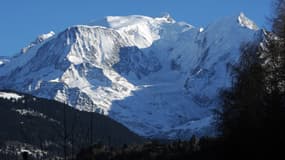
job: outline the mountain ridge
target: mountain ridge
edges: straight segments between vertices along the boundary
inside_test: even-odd
[[[2,159],[10,155],[12,159],[20,159],[21,153],[25,151],[29,153],[32,159],[53,159],[57,157],[63,157],[63,146],[66,145],[67,154],[73,155],[80,151],[84,147],[96,144],[103,144],[115,147],[119,147],[125,144],[139,144],[147,141],[132,132],[124,126],[106,116],[94,113],[80,111],[59,102],[36,97],[26,94],[5,90],[0,90],[0,122],[2,129],[0,132],[0,158]],[[66,137],[66,144],[64,144],[64,136]],[[66,129],[66,135],[63,134]]]

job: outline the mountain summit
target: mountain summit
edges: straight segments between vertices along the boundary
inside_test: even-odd
[[[87,25],[80,25],[72,26],[57,34],[52,32],[43,37],[39,43],[32,43],[29,48],[25,50],[25,54],[19,54],[0,66],[0,89],[11,89],[66,103],[80,110],[96,112],[106,115],[123,124],[133,131],[143,136],[163,138],[189,138],[192,134],[205,135],[214,134],[212,124],[212,109],[216,108],[219,100],[218,93],[220,89],[232,85],[228,66],[237,62],[240,56],[239,48],[241,44],[259,39],[262,33],[253,22],[242,14],[237,16],[223,18],[201,29],[184,22],[177,22],[169,16],[157,17],[156,18],[136,15],[126,16],[110,16]]]

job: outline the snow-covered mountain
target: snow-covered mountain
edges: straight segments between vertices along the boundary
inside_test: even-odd
[[[133,131],[143,136],[165,138],[189,138],[192,134],[205,135],[214,135],[212,124],[212,109],[218,107],[218,95],[219,89],[230,86],[231,79],[229,73],[229,65],[237,62],[240,56],[239,48],[241,44],[259,39],[262,33],[254,23],[242,13],[237,16],[223,18],[203,28],[197,28],[184,22],[177,22],[169,16],[155,18],[135,15],[129,16],[110,16],[86,25],[78,25],[70,27],[57,34],[51,32],[42,36],[26,47],[9,61],[0,67],[0,88],[11,89],[67,103],[80,110],[95,111],[107,115],[123,124]]]

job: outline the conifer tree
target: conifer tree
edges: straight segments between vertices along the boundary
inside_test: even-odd
[[[280,154],[282,153],[280,146],[284,146],[285,144],[285,89],[285,34],[285,0],[275,0],[275,17],[273,17],[272,29],[274,33],[264,32],[265,36],[261,46],[259,42],[251,45],[245,45],[241,47],[242,56],[239,65],[233,68],[233,82],[232,87],[222,91],[221,92],[222,104],[221,102],[222,110],[218,114],[218,119],[219,129],[225,143],[226,153],[241,152],[241,155],[249,154],[261,157],[265,156]]]

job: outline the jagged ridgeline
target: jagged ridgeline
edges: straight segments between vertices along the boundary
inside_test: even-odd
[[[66,146],[66,151],[69,156],[74,155],[82,148],[96,143],[107,144],[113,146],[121,146],[124,144],[140,143],[144,141],[143,138],[136,135],[120,124],[109,118],[96,113],[86,112],[77,110],[62,103],[56,101],[39,98],[30,95],[6,91],[0,91],[0,159],[15,159],[21,152],[25,151],[30,152],[30,156],[34,157],[43,158],[59,156],[63,157],[64,146]]]

